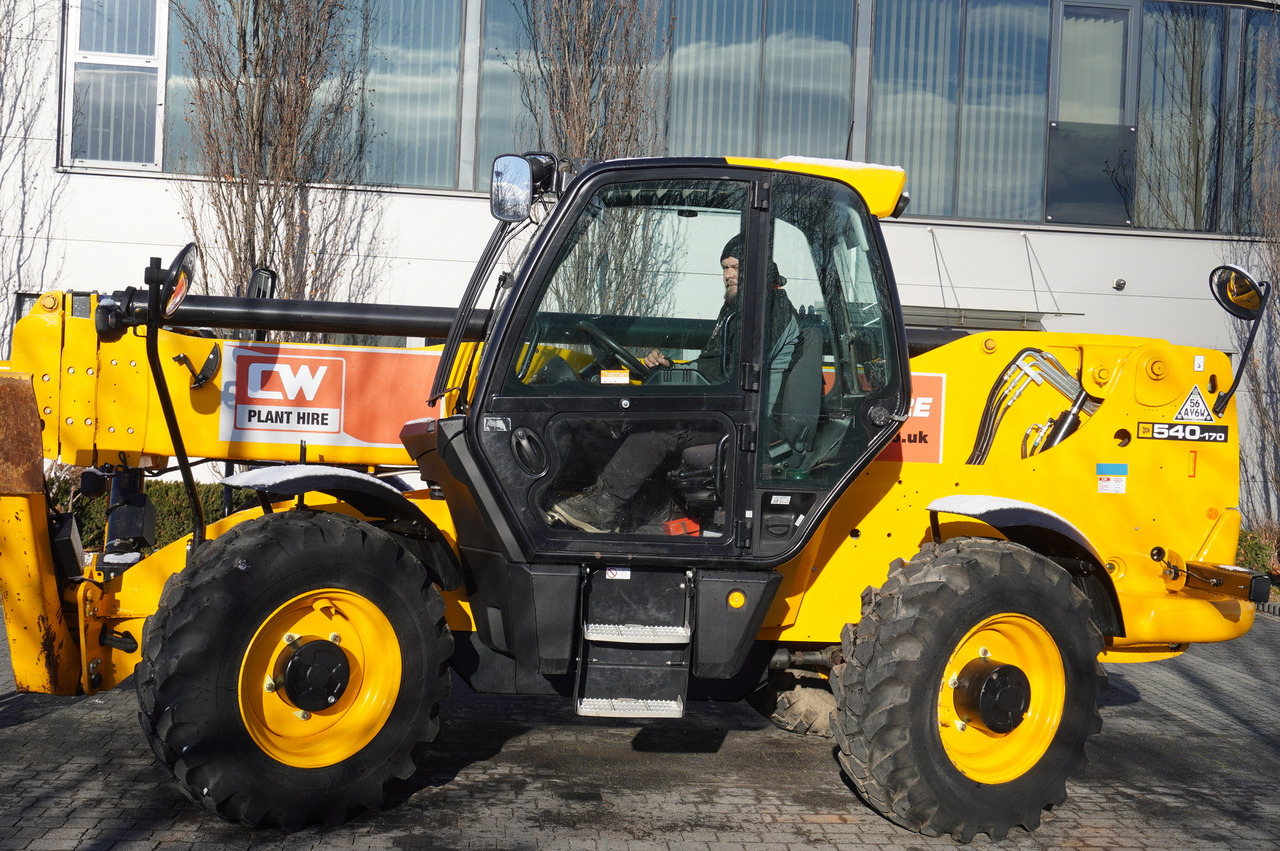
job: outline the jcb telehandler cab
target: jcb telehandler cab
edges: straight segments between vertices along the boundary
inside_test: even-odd
[[[65,694],[111,688],[134,673],[145,736],[184,792],[207,810],[245,823],[293,828],[380,804],[387,781],[415,771],[415,754],[435,736],[452,669],[481,692],[565,695],[584,716],[678,716],[694,697],[732,698],[790,681],[772,706],[780,725],[834,735],[844,772],[869,803],[901,826],[932,835],[1003,837],[1011,826],[1037,827],[1042,809],[1065,800],[1065,779],[1084,762],[1084,740],[1098,729],[1099,662],[1168,659],[1194,642],[1227,640],[1247,632],[1267,580],[1236,567],[1238,436],[1226,355],[1137,338],[1027,332],[930,334],[924,346],[906,332],[877,220],[903,207],[905,174],[882,166],[798,159],[652,159],[596,163],[578,175],[545,154],[497,160],[491,202],[500,221],[457,311],[189,296],[196,251],[110,298],[50,292],[16,328],[13,359],[0,377],[6,440],[0,474],[0,577],[15,674],[22,688]],[[82,553],[72,519],[51,511],[41,482],[42,457],[91,468],[114,483],[106,550]],[[193,502],[193,535],[153,553],[142,477],[174,457]],[[443,347],[409,350],[268,343],[194,333],[200,326],[445,336]],[[258,493],[258,505],[207,524],[200,516],[188,455],[255,465],[225,482]],[[1228,311],[1256,319],[1268,289],[1226,266],[1211,281]],[[423,481],[414,491],[385,476],[413,466]]]

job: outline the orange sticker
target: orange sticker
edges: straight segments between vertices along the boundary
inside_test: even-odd
[[[941,463],[945,398],[945,374],[932,374],[912,373],[913,397],[907,420],[893,441],[880,454],[877,460],[886,461],[928,463]]]

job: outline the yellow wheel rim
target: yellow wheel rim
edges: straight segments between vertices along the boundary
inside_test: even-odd
[[[941,742],[950,760],[963,774],[981,783],[994,784],[1012,781],[1030,771],[1046,753],[1061,723],[1066,691],[1065,668],[1055,641],[1041,624],[1028,617],[1010,612],[988,617],[973,628],[955,647],[944,669],[938,703],[938,720]],[[975,659],[987,664],[1014,665],[1024,673],[1030,686],[1029,705],[1019,724],[1012,730],[1001,734],[987,729],[982,718],[962,709],[966,704],[956,686],[963,688],[961,674]]]
[[[338,589],[322,589],[301,594],[281,606],[263,622],[251,640],[243,658],[238,686],[241,716],[252,739],[262,751],[283,764],[301,768],[316,768],[336,764],[360,751],[374,739],[390,715],[401,685],[401,655],[394,628],[376,604],[358,594]],[[336,702],[325,709],[307,713],[291,703],[284,687],[284,668],[295,649],[313,640],[328,640],[340,646],[350,666],[349,681]]]

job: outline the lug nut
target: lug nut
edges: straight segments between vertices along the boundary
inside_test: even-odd
[[[336,633],[332,633],[329,637],[329,641],[335,644],[340,644],[341,640],[340,635]]]
[[[283,637],[283,643],[288,644],[292,644],[297,640],[298,636],[292,633],[286,633]]]

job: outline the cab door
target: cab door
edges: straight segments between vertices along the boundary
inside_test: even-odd
[[[656,168],[634,162],[585,173],[563,202],[548,236],[531,251],[481,367],[468,427],[480,461],[526,542],[531,560],[556,561],[574,553],[597,558],[623,553],[637,564],[743,563],[754,555],[769,563],[807,538],[812,525],[791,519],[786,535],[765,534],[761,521],[778,522],[780,504],[822,510],[853,465],[892,436],[891,415],[878,427],[869,425],[875,402],[889,414],[905,406],[894,313],[873,232],[856,193],[834,182],[717,165]],[[793,299],[787,293],[789,271],[811,296]],[[585,524],[565,506],[594,505]],[[817,398],[797,390],[806,381],[825,390]],[[804,338],[807,370],[796,372]],[[804,436],[795,423],[813,420]],[[736,264],[736,281],[730,283],[727,268]],[[816,189],[816,203],[802,197]]]
[[[856,191],[844,183],[793,173],[775,175],[772,185],[766,249],[775,281],[769,291],[772,328],[780,327],[779,311],[794,308],[798,326],[791,357],[770,359],[764,352],[761,399],[757,411],[760,438],[749,508],[754,518],[752,553],[772,564],[798,553],[841,494],[896,435],[910,402],[910,384],[901,312],[878,225]],[[766,330],[766,341],[777,334]]]

